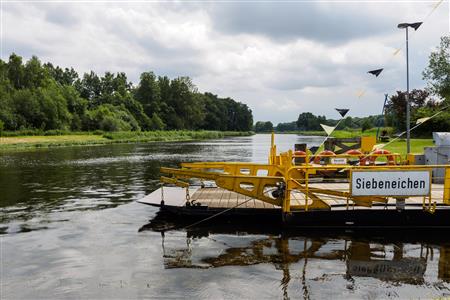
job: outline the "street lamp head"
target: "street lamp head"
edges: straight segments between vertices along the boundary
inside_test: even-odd
[[[406,27],[411,27],[415,29],[413,30],[416,30],[421,26],[423,22],[416,22],[414,23],[402,23],[398,24],[398,28],[403,29],[408,28]]]

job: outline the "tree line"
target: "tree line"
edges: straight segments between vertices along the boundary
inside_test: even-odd
[[[323,130],[320,124],[331,126],[336,126],[339,120],[333,119],[328,119],[324,116],[317,116],[310,112],[306,112],[299,114],[297,121],[278,123],[275,127],[271,121],[260,121],[256,122],[254,129],[257,132],[269,132],[273,131],[281,132],[304,131],[321,131]],[[374,116],[362,117],[347,117],[341,121],[338,129],[361,129],[364,131],[371,128],[379,126],[384,126],[384,119],[382,115],[372,115]]]
[[[95,130],[112,131],[163,130],[199,129],[227,131],[251,131],[253,126],[252,112],[247,105],[228,98],[221,98],[211,93],[200,93],[189,77],[180,77],[171,80],[166,76],[156,76],[152,71],[141,73],[139,83],[134,86],[123,72],[116,73],[106,72],[102,77],[92,71],[81,76],[72,68],[62,68],[49,63],[42,64],[35,55],[24,63],[22,57],[12,53],[7,62],[0,59],[0,129],[13,131],[27,129],[54,130],[91,131]]]

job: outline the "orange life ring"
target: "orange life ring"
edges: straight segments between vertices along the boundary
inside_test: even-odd
[[[304,157],[306,156],[306,152],[305,151],[297,150],[299,151],[295,151],[294,154],[296,157]]]
[[[317,155],[315,157],[313,161],[316,164],[320,164],[320,162],[322,158],[321,156],[326,156],[325,158],[329,156],[336,156],[336,155],[333,151],[327,150],[325,150],[321,152]]]
[[[394,156],[392,155],[390,151],[382,149],[378,149],[373,152],[370,154],[375,154],[378,156],[370,156],[369,159],[369,163],[370,165],[374,165],[376,160],[379,156],[377,155],[382,155],[387,157],[388,163],[388,165],[394,165],[396,164]]]
[[[354,156],[358,157],[360,166],[361,165],[366,165],[366,158],[364,154],[359,150],[355,149],[351,149],[346,152],[346,155]]]

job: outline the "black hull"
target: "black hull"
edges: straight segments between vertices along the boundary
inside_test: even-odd
[[[314,228],[342,228],[346,229],[361,228],[393,228],[406,229],[429,228],[446,228],[450,229],[450,209],[438,209],[433,213],[420,209],[410,209],[398,211],[396,210],[362,209],[360,210],[324,211],[296,212],[285,216],[284,224],[289,227],[294,227],[299,228],[303,227]]]
[[[283,216],[280,210],[274,209],[254,209],[238,208],[226,211],[223,209],[212,209],[205,207],[192,207],[162,206],[160,211],[177,220],[183,220],[186,222],[192,222],[215,216],[205,222],[209,224],[213,224],[219,222],[238,224],[242,222],[246,223],[255,222],[271,226],[280,226],[283,228],[305,228],[328,229],[376,229],[387,228],[408,229],[431,228],[450,229],[450,208],[442,207],[438,207],[433,214],[420,208],[411,208],[399,211],[392,209],[368,209],[346,210],[295,212]]]

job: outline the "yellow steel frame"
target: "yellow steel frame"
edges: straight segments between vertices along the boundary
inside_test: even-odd
[[[289,213],[292,210],[311,210],[330,209],[330,205],[319,195],[325,195],[338,197],[352,201],[354,205],[360,206],[371,207],[373,203],[386,203],[389,197],[369,196],[352,196],[350,191],[342,191],[313,187],[310,186],[310,174],[314,174],[320,171],[359,170],[363,169],[376,171],[391,170],[419,170],[423,169],[428,170],[435,167],[444,167],[442,166],[382,166],[378,167],[360,166],[319,166],[315,165],[303,166],[294,166],[286,168],[284,171],[276,168],[271,169],[282,173],[281,176],[266,176],[242,175],[238,168],[232,167],[227,170],[236,171],[229,173],[223,172],[209,172],[202,169],[203,165],[195,165],[193,169],[185,167],[181,169],[161,168],[162,173],[169,174],[173,176],[172,178],[163,177],[163,182],[172,183],[178,185],[186,183],[177,179],[182,178],[197,178],[215,181],[218,187],[232,191],[282,207],[283,212]],[[450,206],[450,166],[445,166],[446,170],[444,185],[443,203]],[[298,191],[305,195],[305,205],[291,205],[291,191]],[[286,191],[284,197],[279,199],[272,197],[270,191],[278,187],[282,183],[286,184]],[[270,170],[270,165],[258,165],[252,167],[266,170]],[[240,165],[249,167],[249,163]]]
[[[444,183],[444,187],[443,202],[448,205],[450,205],[450,168],[446,168],[445,172]]]
[[[164,183],[173,184],[180,187],[187,188],[190,186],[188,182],[186,182],[179,180],[176,178],[171,178],[163,176],[161,176],[160,179],[161,182]]]
[[[161,177],[162,182],[174,184],[185,187],[186,182],[178,180],[182,178],[197,178],[215,181],[216,186],[281,207],[284,213],[288,213],[292,210],[326,210],[331,208],[325,199],[320,197],[324,195],[338,197],[348,201],[352,201],[352,205],[371,207],[374,202],[384,203],[388,202],[388,197],[374,196],[352,196],[350,191],[340,191],[314,187],[310,186],[310,177],[319,173],[330,172],[340,172],[347,175],[353,170],[361,170],[361,169],[378,171],[387,170],[417,170],[446,167],[444,182],[443,204],[450,205],[450,166],[439,165],[435,166],[401,165],[377,166],[326,165],[310,164],[310,154],[299,156],[294,155],[292,150],[277,155],[274,140],[272,135],[270,152],[268,164],[232,162],[205,162],[183,163],[181,169],[161,168],[161,172],[172,176],[171,178]],[[291,192],[299,192],[304,194],[305,205],[291,205]],[[278,198],[273,198],[271,191],[280,187],[281,185],[285,186],[285,194]],[[305,157],[305,163],[301,165],[295,165],[292,160],[296,157]],[[352,155],[337,155],[336,157],[348,157]],[[431,200],[431,186],[429,200]]]

